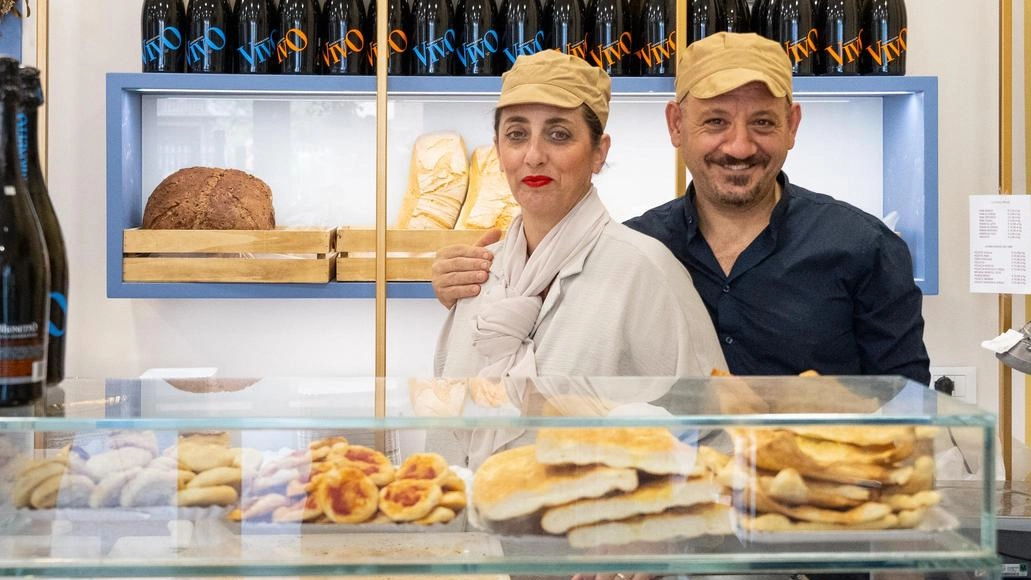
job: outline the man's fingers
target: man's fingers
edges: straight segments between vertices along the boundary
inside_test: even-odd
[[[494,243],[500,240],[502,233],[499,229],[491,229],[486,232],[476,243],[475,245],[481,247],[481,248]]]

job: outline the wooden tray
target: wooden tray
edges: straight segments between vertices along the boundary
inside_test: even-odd
[[[270,230],[144,230],[138,228],[123,230],[123,282],[177,282],[326,283],[334,280],[335,254],[333,247],[335,228],[291,228]]]
[[[485,230],[417,230],[387,229],[387,240],[386,278],[392,281],[426,281],[430,279],[431,267],[436,251],[442,247],[455,244],[473,244],[485,234]],[[376,230],[341,227],[336,230],[336,248],[337,252],[336,279],[340,281],[375,281]]]

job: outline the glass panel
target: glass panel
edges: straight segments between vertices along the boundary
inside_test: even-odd
[[[277,224],[289,226],[337,226],[343,224],[373,224],[375,219],[375,100],[373,96],[351,95],[274,97],[270,96],[166,96],[143,94],[142,98],[143,203],[162,179],[180,168],[198,166],[235,168],[252,174],[268,183],[272,190]]]
[[[0,562],[4,569],[62,575],[201,575],[253,573],[285,575],[435,573],[443,576],[609,572],[715,573],[881,569],[974,570],[994,564],[993,472],[994,418],[979,410],[897,377],[723,377],[714,379],[653,377],[508,380],[385,379],[389,417],[373,418],[374,379],[147,379],[63,382],[62,417],[3,418],[1,428]]]

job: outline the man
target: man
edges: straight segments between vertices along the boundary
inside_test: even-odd
[[[665,112],[671,142],[678,150],[693,178],[686,195],[628,221],[627,225],[662,241],[687,268],[711,316],[732,374],[792,375],[808,369],[834,375],[899,374],[925,384],[930,383],[929,361],[923,341],[922,296],[913,279],[911,258],[905,244],[878,219],[850,205],[791,184],[781,170],[801,122],[801,107],[792,101],[790,61],[778,44],[754,34],[719,33],[691,44],[679,57],[675,101],[668,103]],[[482,248],[452,246],[441,250],[433,267],[433,285],[440,301],[449,308],[460,298],[475,295],[492,257]],[[480,241],[489,244],[497,233]]]

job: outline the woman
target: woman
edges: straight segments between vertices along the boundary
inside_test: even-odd
[[[440,335],[435,360],[435,374],[446,377],[627,376],[708,375],[713,368],[727,368],[709,316],[684,267],[662,244],[611,220],[590,180],[604,165],[612,139],[603,131],[608,117],[611,81],[604,71],[572,56],[549,50],[518,58],[513,68],[503,76],[502,89],[495,114],[495,142],[501,165],[522,214],[510,226],[504,240],[490,247],[495,257],[480,295],[457,302]]]

